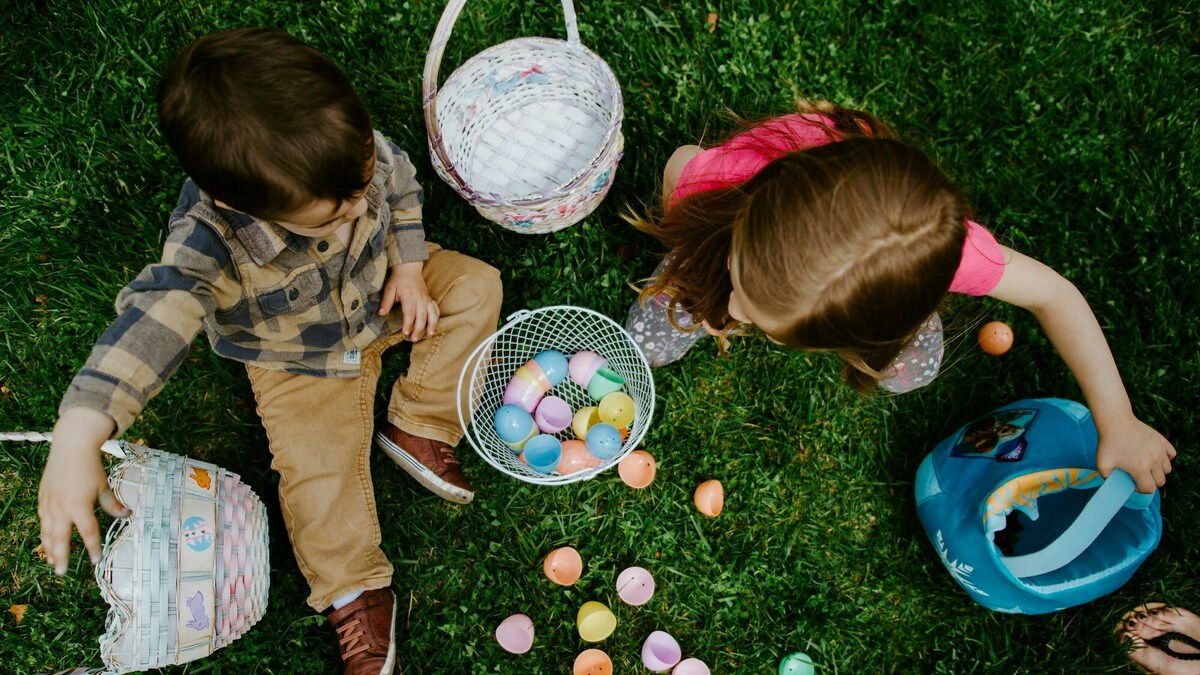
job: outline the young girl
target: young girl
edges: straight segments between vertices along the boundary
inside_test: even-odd
[[[627,327],[654,366],[675,361],[707,333],[718,337],[723,348],[729,333],[752,324],[774,342],[793,349],[834,351],[843,359],[847,382],[864,393],[877,384],[896,393],[925,385],[937,373],[942,353],[941,323],[935,311],[948,292],[989,296],[1031,310],[1082,387],[1101,435],[1097,461],[1103,476],[1118,466],[1133,475],[1142,493],[1163,485],[1176,451],[1164,437],[1135,417],[1107,343],[1087,303],[1074,286],[1045,265],[1001,245],[983,227],[967,219],[966,199],[922,152],[893,138],[887,127],[869,114],[825,104],[763,122],[710,149],[687,145],[675,150],[664,171],[664,210],[660,217],[630,217],[632,224],[660,239],[670,251],[628,316]]]

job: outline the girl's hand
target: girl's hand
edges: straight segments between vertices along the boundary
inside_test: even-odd
[[[100,461],[100,445],[108,439],[116,425],[107,414],[87,408],[71,408],[63,413],[55,425],[50,453],[40,482],[38,508],[41,527],[41,539],[47,562],[59,576],[65,574],[70,556],[70,538],[73,527],[78,530],[93,564],[98,564],[101,554],[99,524],[93,512],[97,502],[113,517],[127,517],[131,511],[118,501],[108,484],[107,476]]]
[[[1097,420],[1100,433],[1097,462],[1101,474],[1106,477],[1116,468],[1122,468],[1134,478],[1139,492],[1150,493],[1165,483],[1166,475],[1172,471],[1171,461],[1177,454],[1171,443],[1157,431],[1130,414],[1115,420],[1107,419]]]
[[[432,299],[423,277],[423,261],[397,265],[392,267],[383,291],[383,295],[378,313],[382,316],[390,312],[395,302],[399,301],[403,314],[403,325],[402,333],[415,343],[425,337],[434,335],[440,312],[437,302]]]

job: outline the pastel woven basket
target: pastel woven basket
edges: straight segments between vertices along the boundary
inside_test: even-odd
[[[107,531],[102,557],[94,572],[102,596],[109,605],[104,634],[99,639],[101,658],[108,673],[124,673],[185,663],[205,656],[239,638],[265,614],[269,580],[267,513],[259,498],[234,474],[212,464],[123,441],[108,441],[102,449],[122,460],[110,471],[109,482],[119,499],[133,511],[131,517],[115,520]],[[3,435],[3,440],[51,440],[48,434],[20,433]]]
[[[619,84],[607,63],[580,43],[572,0],[563,0],[568,41],[533,36],[507,41],[476,54],[455,70],[438,90],[438,73],[447,41],[466,0],[450,0],[440,19],[426,59],[423,78],[423,106],[432,162],[439,176],[487,218],[510,230],[532,234],[553,232],[579,222],[596,208],[611,186],[624,147],[621,132],[623,105]]]
[[[570,306],[552,306],[519,312],[509,316],[506,324],[483,342],[467,360],[459,380],[459,417],[468,441],[483,459],[502,472],[526,482],[549,485],[570,483],[589,479],[613,466],[638,446],[648,429],[654,413],[655,398],[653,377],[647,361],[628,333],[616,322],[593,310]],[[556,350],[568,356],[583,349],[595,351],[607,360],[607,365],[623,378],[625,391],[634,401],[635,417],[618,453],[596,466],[567,474],[542,474],[530,468],[497,436],[492,420],[501,405],[506,386],[520,366],[542,350]],[[583,388],[568,378],[553,389],[554,395],[564,399],[573,410],[597,404]],[[571,428],[554,435],[562,440],[574,438]]]

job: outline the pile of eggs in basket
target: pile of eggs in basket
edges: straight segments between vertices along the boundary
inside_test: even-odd
[[[545,474],[555,473],[566,474],[597,466],[618,455],[635,415],[634,401],[624,390],[624,378],[609,366],[606,359],[594,351],[582,350],[568,358],[556,350],[543,350],[518,369],[504,390],[501,406],[494,415],[494,427],[499,438],[533,470]],[[585,390],[596,405],[573,410],[561,397],[547,394],[568,377]],[[577,439],[561,440],[555,436],[570,427]]]

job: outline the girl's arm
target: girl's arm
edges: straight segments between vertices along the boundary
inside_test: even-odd
[[[1004,274],[989,296],[1027,309],[1036,317],[1048,337],[1078,382],[1090,407],[1099,432],[1097,464],[1102,475],[1106,476],[1115,468],[1122,468],[1134,477],[1140,492],[1148,493],[1163,485],[1177,451],[1162,435],[1136,418],[1112,355],[1098,323],[1087,302],[1074,285],[1046,265],[1006,247],[1002,247],[1006,263]]]
[[[702,147],[695,145],[687,145],[677,148],[669,159],[664,169],[663,180],[663,204],[664,210],[669,203],[684,167],[690,160],[703,151]]]

